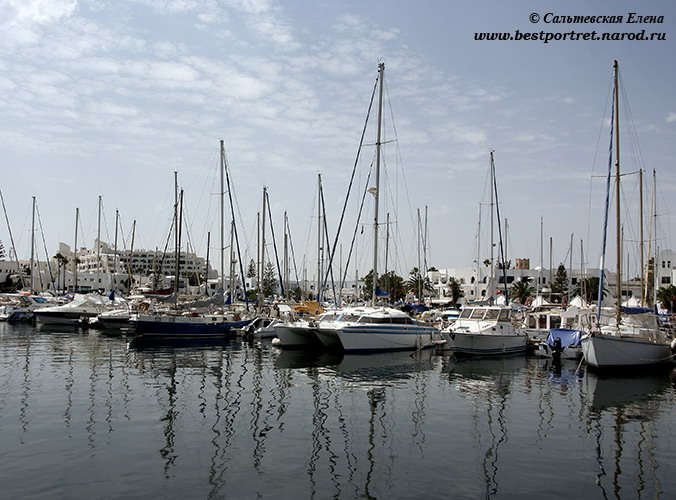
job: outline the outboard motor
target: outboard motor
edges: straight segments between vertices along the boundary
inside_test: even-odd
[[[560,337],[557,337],[554,342],[554,344],[552,348],[552,355],[555,362],[560,362],[561,356],[562,350],[563,352],[562,342]]]

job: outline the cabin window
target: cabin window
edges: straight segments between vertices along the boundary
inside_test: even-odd
[[[500,309],[488,309],[485,314],[485,319],[490,320],[494,320],[498,319],[500,313]]]
[[[470,317],[472,310],[473,309],[464,309],[461,311],[461,315],[460,313],[459,318],[462,318],[466,319]]]
[[[483,309],[477,308],[473,310],[471,314],[471,319],[478,320],[484,319],[483,318],[485,312]]]
[[[508,321],[510,320],[510,316],[509,312],[511,312],[507,309],[502,309],[501,311],[500,309],[499,320],[500,321]]]

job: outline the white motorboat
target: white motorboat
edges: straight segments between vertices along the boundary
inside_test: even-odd
[[[420,323],[404,312],[390,307],[364,306],[343,309],[334,313],[334,319],[324,318],[317,322],[317,335],[325,345],[329,343],[336,345],[334,340],[337,336],[340,347],[346,351],[412,350],[427,347],[432,347],[440,339],[439,332],[436,328]]]
[[[41,324],[69,324],[74,325],[88,319],[93,318],[106,311],[110,310],[111,302],[108,298],[95,294],[88,295],[76,294],[72,300],[66,304],[36,309],[32,312]]]
[[[528,336],[524,330],[513,325],[511,315],[511,308],[507,306],[481,306],[466,306],[456,321],[446,329],[442,331],[442,337],[446,340],[447,346],[456,355],[480,356],[485,355],[506,355],[526,352],[528,340]]]

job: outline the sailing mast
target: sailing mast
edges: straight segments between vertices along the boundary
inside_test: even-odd
[[[75,228],[74,246],[73,253],[73,264],[74,272],[73,289],[74,294],[77,290],[77,235],[79,216],[79,208],[76,207]]]
[[[36,202],[36,198],[34,195],[32,198],[32,217],[31,240],[31,245],[30,268],[30,292],[33,293],[35,292],[34,287],[34,276],[35,254],[35,222]]]
[[[375,197],[374,210],[374,228],[373,271],[372,296],[372,305],[376,305],[376,298],[378,275],[378,233],[379,211],[379,195],[380,173],[381,147],[381,136],[382,114],[383,99],[384,77],[385,68],[384,63],[379,63],[378,69],[379,75],[379,96],[377,122],[376,152],[375,189],[372,191]]]
[[[101,242],[100,238],[101,228],[101,212],[102,198],[99,194],[98,201],[98,208],[97,231],[97,250],[96,248],[97,265],[96,278],[97,288],[101,288],[100,285],[100,279],[101,263],[100,256]]]
[[[652,283],[653,289],[656,289],[655,259],[652,260],[652,267],[651,264],[652,248],[653,228],[654,220],[653,215],[655,212],[655,171],[653,168],[653,176],[651,192],[650,222],[648,228],[648,248],[647,252],[648,262],[642,272],[646,277],[644,288],[642,292],[642,302],[651,304],[648,294],[651,281],[650,278],[652,268]]]
[[[620,154],[619,121],[619,106],[618,63],[616,59],[614,62],[614,86],[615,90],[614,95],[615,129],[615,156],[616,160],[615,164],[616,168],[615,186],[616,196],[616,228],[617,232],[616,237],[616,282],[616,292],[617,296],[616,309],[616,322],[619,326],[621,318],[621,294],[622,290],[621,275],[621,249],[620,232],[621,228],[620,195]]]
[[[224,176],[225,174],[223,148],[224,149],[223,140],[220,140],[221,155],[220,156],[220,233],[220,269],[221,273],[220,282],[220,288],[225,291],[224,280],[225,269],[224,260],[224,249],[225,245],[224,240]]]

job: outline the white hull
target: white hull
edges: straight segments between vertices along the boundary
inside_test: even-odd
[[[321,345],[315,333],[316,329],[312,327],[306,322],[294,322],[292,323],[281,323],[274,325],[275,335],[279,338],[281,347],[312,347]]]
[[[663,342],[656,342],[646,339],[622,337],[595,333],[594,335],[585,335],[582,339],[582,350],[584,358],[589,366],[601,368],[605,367],[644,366],[670,363],[673,359],[670,344]]]
[[[455,355],[461,355],[485,356],[492,355],[506,355],[526,352],[528,337],[525,333],[521,334],[516,334],[504,335],[489,333],[474,333],[444,332],[443,337]]]
[[[319,340],[324,347],[328,349],[342,349],[342,345],[340,340],[335,330],[336,329],[316,329],[316,335]]]
[[[431,347],[433,341],[438,339],[438,331],[432,327],[410,326],[394,326],[386,325],[373,327],[361,326],[347,326],[335,330],[342,346],[345,351],[413,350],[427,346]],[[320,328],[320,332],[324,329]]]

